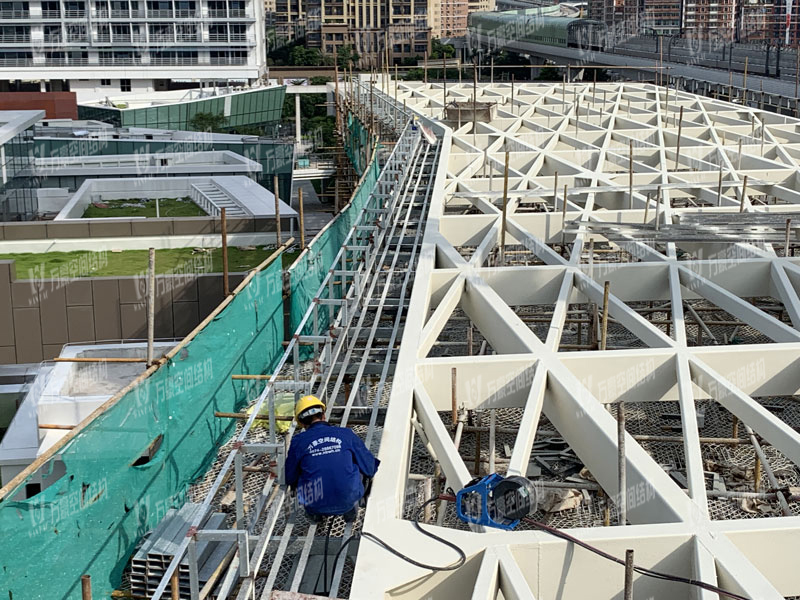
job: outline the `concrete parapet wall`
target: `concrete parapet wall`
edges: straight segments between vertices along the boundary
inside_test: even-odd
[[[215,217],[177,217],[154,219],[91,219],[72,221],[45,221],[0,223],[0,241],[54,239],[95,237],[99,238],[161,235],[189,235],[221,233],[221,220]],[[275,231],[275,218],[227,218],[228,233],[267,233]],[[293,218],[282,218],[282,228],[284,232],[290,230]]]
[[[58,356],[64,344],[72,343],[146,338],[146,276],[45,279],[42,273],[16,273],[13,261],[0,261],[0,364],[35,363]],[[188,268],[186,273],[156,276],[156,305],[155,338],[183,338],[223,299],[221,274],[192,273]],[[237,285],[245,275],[231,274],[231,287]]]

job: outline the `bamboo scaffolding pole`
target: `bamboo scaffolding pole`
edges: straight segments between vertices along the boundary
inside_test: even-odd
[[[785,232],[784,251],[784,257],[788,257],[789,255],[790,239],[790,235],[791,217],[786,220]]]
[[[634,549],[626,549],[624,582],[624,600],[633,600],[633,584],[634,562]]]
[[[52,359],[55,362],[69,362],[92,363],[147,363],[148,359],[145,357],[140,358],[136,357],[56,357]]]
[[[70,430],[74,429],[75,425],[50,424],[39,424],[38,427],[39,429],[52,430]]]
[[[745,56],[745,61],[743,77],[743,93],[744,91],[743,100],[743,105],[747,103],[747,80],[748,68],[749,56]]]
[[[748,178],[746,174],[743,179],[741,192],[739,212],[741,213],[744,212],[745,201]]]
[[[81,576],[81,596],[82,600],[92,600],[91,575],[85,574]]]
[[[278,183],[278,176],[274,174],[273,178],[274,188],[275,210],[276,232],[276,245],[279,246],[282,244],[280,210],[279,190]]]
[[[508,190],[509,158],[510,153],[507,150],[505,154],[504,179],[504,187],[502,213],[501,229],[500,248],[499,252],[500,256],[500,261],[501,267],[505,262],[505,242],[506,238],[507,216]]]
[[[564,193],[562,201],[562,222],[561,239],[562,253],[563,255],[566,244],[566,222],[567,202],[568,188],[567,184],[564,184]]]
[[[678,134],[676,146],[676,152],[674,169],[677,170],[679,165],[680,157],[680,152],[682,132],[682,124],[683,118],[684,108],[685,107],[681,106],[678,127]]]
[[[148,307],[147,320],[147,354],[146,363],[148,366],[152,365],[154,358],[154,332],[155,310],[155,249],[149,247],[148,265],[147,309]]]
[[[620,400],[617,404],[617,426],[618,448],[618,493],[619,525],[624,527],[627,523],[627,494],[626,471],[625,426],[625,402]],[[608,282],[606,282],[606,289],[605,294],[607,294]],[[603,335],[604,341],[606,336],[605,330]],[[606,320],[604,309],[604,321]],[[605,308],[607,310],[607,302]],[[605,350],[605,342],[603,345]]]
[[[600,343],[600,350],[606,350],[607,338],[608,314],[609,295],[610,287],[610,281],[604,281],[603,308]]]
[[[299,229],[300,241],[300,250],[302,251],[305,247],[305,236],[304,213],[303,188],[298,188]]]
[[[456,426],[458,422],[457,397],[457,370],[454,366],[451,370],[451,401],[452,423],[453,426]]]
[[[229,282],[228,244],[227,243],[227,225],[226,210],[223,206],[221,210],[221,239],[222,249],[223,271],[223,295],[227,297],[230,293]],[[276,211],[277,209],[277,199],[276,201]]]
[[[629,143],[629,209],[633,209],[633,142],[632,139]]]

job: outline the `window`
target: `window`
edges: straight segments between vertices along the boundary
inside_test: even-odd
[[[100,81],[100,85],[103,86],[111,86],[111,80],[109,79],[101,79]]]
[[[121,79],[120,82],[120,91],[125,92],[130,92],[131,90],[131,80],[129,79]]]

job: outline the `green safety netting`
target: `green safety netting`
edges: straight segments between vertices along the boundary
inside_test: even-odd
[[[233,433],[235,421],[214,417],[214,411],[238,411],[261,390],[249,382],[231,380],[231,374],[271,372],[283,352],[282,270],[280,257],[256,275],[213,320],[168,362],[133,388],[84,429],[58,453],[66,473],[40,493],[26,500],[14,499],[25,486],[24,482],[0,502],[0,530],[3,542],[0,548],[0,597],[12,600],[81,598],[80,575],[91,574],[94,598],[106,598],[119,586],[124,567],[142,536],[157,525],[170,507],[183,505],[189,485],[203,475],[216,457],[219,445]],[[60,469],[55,458],[50,464]]]
[[[380,169],[377,159],[373,158],[365,168],[358,186],[350,202],[311,242],[289,270],[290,286],[290,311],[292,332],[297,330],[309,305],[319,289],[329,269],[334,268],[332,263],[343,244],[349,231],[355,223],[358,215],[368,202],[380,174]],[[347,122],[352,134],[353,144],[347,146],[348,153],[356,166],[356,159],[361,155],[359,143],[363,142],[366,149],[366,138],[361,136],[361,132],[367,133],[360,125],[354,126]],[[328,328],[331,311],[328,307],[318,311],[318,327],[321,334]],[[303,335],[313,335],[313,322],[309,321],[302,331]],[[310,355],[311,349],[304,346],[300,354],[305,360]],[[335,287],[333,292],[335,298],[341,288]],[[352,252],[347,255],[352,258]]]
[[[348,112],[346,119],[348,134],[345,143],[345,151],[354,169],[359,176],[364,173],[368,165],[370,158],[367,154],[368,150],[368,139],[369,133],[366,127],[355,116],[352,112]]]

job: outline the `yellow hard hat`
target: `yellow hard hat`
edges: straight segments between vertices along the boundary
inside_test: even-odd
[[[309,414],[314,414],[317,412],[325,412],[325,404],[315,396],[311,395],[307,395],[300,399],[295,406],[295,417],[298,421],[300,419],[300,415],[313,408],[317,408],[320,409]]]

